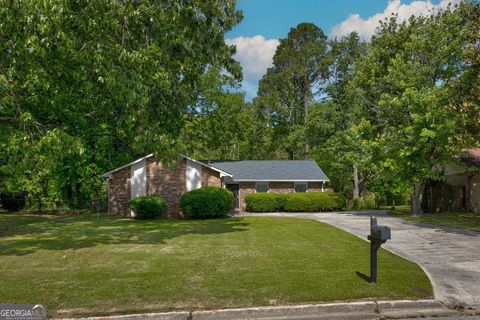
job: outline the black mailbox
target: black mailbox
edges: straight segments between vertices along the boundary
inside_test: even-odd
[[[370,235],[368,235],[368,240],[370,240],[370,283],[377,283],[377,252],[380,247],[382,243],[384,243],[391,238],[391,231],[389,227],[385,226],[381,226],[377,225],[377,221],[375,217],[372,216],[370,220]]]
[[[391,239],[391,231],[389,227],[385,226],[380,226],[376,224],[376,218],[371,217],[371,228],[369,237],[369,240],[380,240],[383,244],[387,240]]]

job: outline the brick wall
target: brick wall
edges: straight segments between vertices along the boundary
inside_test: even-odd
[[[161,163],[155,162],[153,158],[149,158],[147,161],[147,195],[161,196],[167,201],[167,216],[172,217],[182,217],[180,206],[180,199],[183,193],[186,192],[186,160],[183,159],[167,169]]]
[[[211,169],[206,167],[202,167],[202,187],[209,186],[221,187],[222,185],[221,179],[220,177],[220,173]]]
[[[129,204],[131,195],[130,176],[130,167],[126,167],[112,174],[112,179],[109,180],[109,213],[119,215],[126,216],[130,215]]]
[[[269,192],[274,193],[280,193],[284,194],[285,193],[289,193],[294,192],[294,182],[270,182],[269,185]]]
[[[240,211],[244,211],[246,207],[245,200],[245,196],[249,194],[255,193],[255,182],[239,182],[239,209]]]
[[[147,195],[161,196],[167,201],[167,216],[172,217],[182,217],[180,205],[180,198],[186,191],[186,160],[183,159],[167,169],[160,163],[155,162],[153,158],[146,159],[146,189]],[[109,182],[109,197],[110,213],[126,216],[130,215],[129,205],[131,196],[130,173],[130,166],[112,174],[112,178]],[[202,186],[221,186],[221,179],[219,173],[206,167],[202,167]]]

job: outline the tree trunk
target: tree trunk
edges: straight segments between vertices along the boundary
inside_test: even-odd
[[[413,192],[411,195],[411,215],[416,216],[422,215],[423,213],[421,205],[422,203],[425,186],[423,183],[419,183],[414,185]]]
[[[308,104],[309,96],[309,89],[310,91],[308,79],[305,79],[305,86],[303,95],[304,113],[304,130],[305,130],[307,122],[309,108]],[[304,159],[307,160],[309,159],[309,152],[310,154],[309,148],[309,144],[307,134],[308,133],[304,132]]]
[[[367,185],[364,180],[363,178],[361,179],[359,179],[359,197],[363,198],[366,195],[367,191]]]
[[[69,208],[72,208],[73,198],[73,189],[71,183],[67,183],[65,187],[66,189],[66,201]]]
[[[289,131],[289,136],[291,136],[293,123],[293,111],[291,106],[290,105],[289,118],[289,123],[288,121],[289,127],[288,126]],[[290,145],[288,148],[291,150],[289,150],[290,160],[294,160],[295,152],[294,147]]]
[[[309,159],[309,144],[306,138],[305,137],[304,150],[304,159],[307,160]]]
[[[360,190],[358,174],[358,168],[356,164],[354,164],[353,167],[353,180],[354,184],[353,189],[353,197],[354,199],[359,197],[360,195]]]

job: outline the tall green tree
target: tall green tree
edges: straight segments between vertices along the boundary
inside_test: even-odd
[[[357,33],[352,33],[339,39],[330,39],[329,44],[328,62],[329,76],[325,88],[325,101],[314,106],[306,124],[307,133],[312,144],[313,156],[324,168],[334,182],[335,189],[350,193],[353,198],[361,197],[365,194],[368,180],[373,174],[372,166],[373,144],[368,142],[372,139],[374,132],[368,121],[364,119],[361,106],[362,103],[352,85],[358,63],[366,50],[366,43],[361,41]]]
[[[273,67],[269,68],[265,76],[260,80],[258,94],[254,102],[266,120],[273,129],[272,140],[277,144],[282,146],[288,158],[293,159],[301,157],[309,159],[310,151],[310,145],[306,134],[303,129],[311,106],[320,96],[321,88],[328,75],[327,52],[328,54],[327,38],[321,29],[310,23],[302,23],[290,30],[287,38],[281,40],[273,58]]]
[[[456,108],[463,103],[464,96],[457,94],[457,83],[468,71],[469,67],[464,61],[463,50],[468,44],[472,29],[467,27],[468,23],[462,10],[445,10],[429,16],[412,17],[407,21],[400,23],[395,16],[382,23],[379,29],[372,39],[369,51],[359,69],[356,84],[365,101],[365,113],[371,121],[382,133],[382,146],[385,151],[383,165],[387,172],[401,182],[408,182],[411,187],[411,212],[416,215],[422,213],[421,203],[425,184],[429,179],[437,179],[441,177],[439,169],[450,163],[454,163],[460,151],[467,146],[473,133],[465,121],[467,115],[464,109]],[[471,5],[463,2],[462,7]],[[457,137],[468,137],[461,140]]]
[[[240,21],[242,15],[235,8],[235,3],[229,0],[175,1],[97,1],[87,2],[55,0],[47,1],[18,1],[0,0],[0,162],[0,172],[3,188],[28,189],[23,182],[32,172],[19,165],[18,159],[29,157],[41,165],[40,158],[55,158],[59,166],[75,168],[80,163],[86,164],[77,169],[93,176],[141,155],[153,152],[161,158],[173,159],[178,149],[177,140],[183,126],[184,115],[190,106],[196,103],[202,76],[212,65],[240,79],[242,74],[239,65],[232,57],[235,50],[224,42],[224,34]],[[84,149],[81,162],[74,158],[59,158],[48,150],[37,145],[46,139],[71,140]],[[74,189],[82,181],[73,170],[57,178],[67,182],[66,189]],[[37,182],[37,190],[42,189],[45,182]],[[97,168],[92,171],[88,163],[95,163]]]
[[[196,103],[185,116],[185,124],[179,139],[183,152],[196,158],[203,159],[212,159],[233,160],[254,158],[255,132],[257,123],[252,104],[245,102],[244,93],[238,91],[237,82],[232,78],[222,74],[217,70],[213,68],[204,75],[200,87],[201,93]]]
[[[460,14],[465,18],[465,28],[469,31],[467,35],[467,43],[463,50],[463,57],[465,66],[463,74],[455,82],[455,87],[456,95],[461,97],[460,102],[455,106],[464,116],[462,125],[468,129],[466,135],[458,135],[459,143],[462,145],[480,146],[480,59],[480,3],[471,2],[469,3],[462,3],[458,9]]]

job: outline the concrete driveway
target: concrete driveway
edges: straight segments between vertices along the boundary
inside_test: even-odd
[[[370,215],[376,215],[378,224],[390,226],[392,233],[392,239],[386,243],[383,247],[405,258],[415,262],[422,267],[429,277],[433,285],[435,298],[450,306],[466,304],[480,310],[480,233],[438,226],[408,222],[401,219],[387,216],[385,212],[377,211],[365,212],[318,213],[273,213],[260,215],[283,216],[306,218],[322,221],[352,233],[366,240],[370,227]]]

